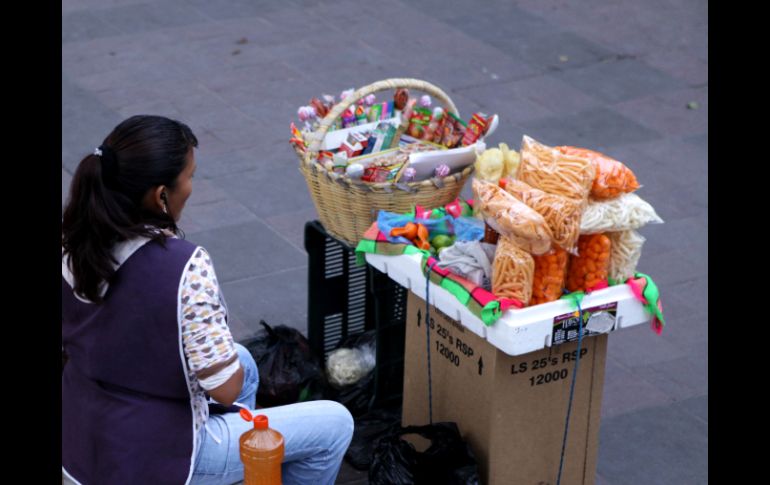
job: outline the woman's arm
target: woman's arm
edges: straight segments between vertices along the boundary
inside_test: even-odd
[[[190,367],[195,373],[201,386],[214,400],[229,407],[237,398],[241,391],[243,383],[243,370],[239,362],[232,336],[226,322],[226,309],[220,297],[220,291],[212,263],[208,254],[203,248],[198,248],[192,257],[182,284],[182,334],[185,354]]]

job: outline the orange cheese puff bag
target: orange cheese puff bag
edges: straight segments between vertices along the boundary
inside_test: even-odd
[[[560,146],[556,148],[563,154],[586,158],[595,166],[596,174],[591,190],[590,196],[595,199],[607,199],[616,197],[624,193],[629,193],[638,189],[639,185],[635,175],[626,165],[601,153],[589,149],[566,146]]]
[[[496,296],[515,299],[526,305],[531,300],[534,271],[534,261],[531,255],[516,245],[511,238],[501,234],[498,241],[493,262],[492,291]]]
[[[591,290],[599,284],[607,280],[609,270],[611,241],[605,234],[581,235],[578,241],[579,256],[572,256],[570,260],[567,281],[567,288],[569,292]]]
[[[533,257],[535,266],[530,306],[557,300],[561,297],[566,275],[568,259],[568,255],[566,251],[557,247],[543,255]]]

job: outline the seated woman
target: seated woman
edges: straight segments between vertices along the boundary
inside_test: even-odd
[[[63,217],[62,246],[62,341],[68,360],[62,375],[62,474],[80,484],[232,484],[243,480],[243,468],[239,453],[239,436],[254,426],[235,412],[209,413],[209,396],[230,412],[234,403],[254,410],[258,381],[256,362],[245,348],[234,342],[227,324],[227,310],[211,260],[205,249],[181,238],[177,224],[192,189],[197,139],[185,124],[159,116],[134,116],[119,124],[96,150],[81,161],[72,180],[70,195]],[[353,433],[353,418],[342,405],[329,401],[314,401],[258,410],[285,439],[285,455],[282,470],[284,484],[333,484]]]

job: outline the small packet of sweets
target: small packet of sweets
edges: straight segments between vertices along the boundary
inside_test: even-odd
[[[431,110],[427,108],[418,107],[414,109],[410,119],[410,123],[407,129],[407,133],[408,135],[418,139],[423,139],[426,129],[430,123],[432,116]]]
[[[464,121],[451,112],[449,112],[443,127],[443,134],[441,143],[448,148],[454,148],[460,143],[465,133],[466,127]]]
[[[474,143],[485,133],[487,128],[489,125],[489,121],[487,117],[484,113],[474,113],[471,118],[464,135],[462,139],[462,146],[467,146]]]

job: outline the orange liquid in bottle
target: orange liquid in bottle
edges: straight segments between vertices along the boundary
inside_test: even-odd
[[[253,418],[254,428],[242,434],[239,440],[240,446],[240,456],[244,466],[244,485],[281,485],[281,465],[284,455],[284,437],[277,431],[269,428],[267,416],[259,415]],[[250,414],[245,409],[240,412],[245,420]]]

